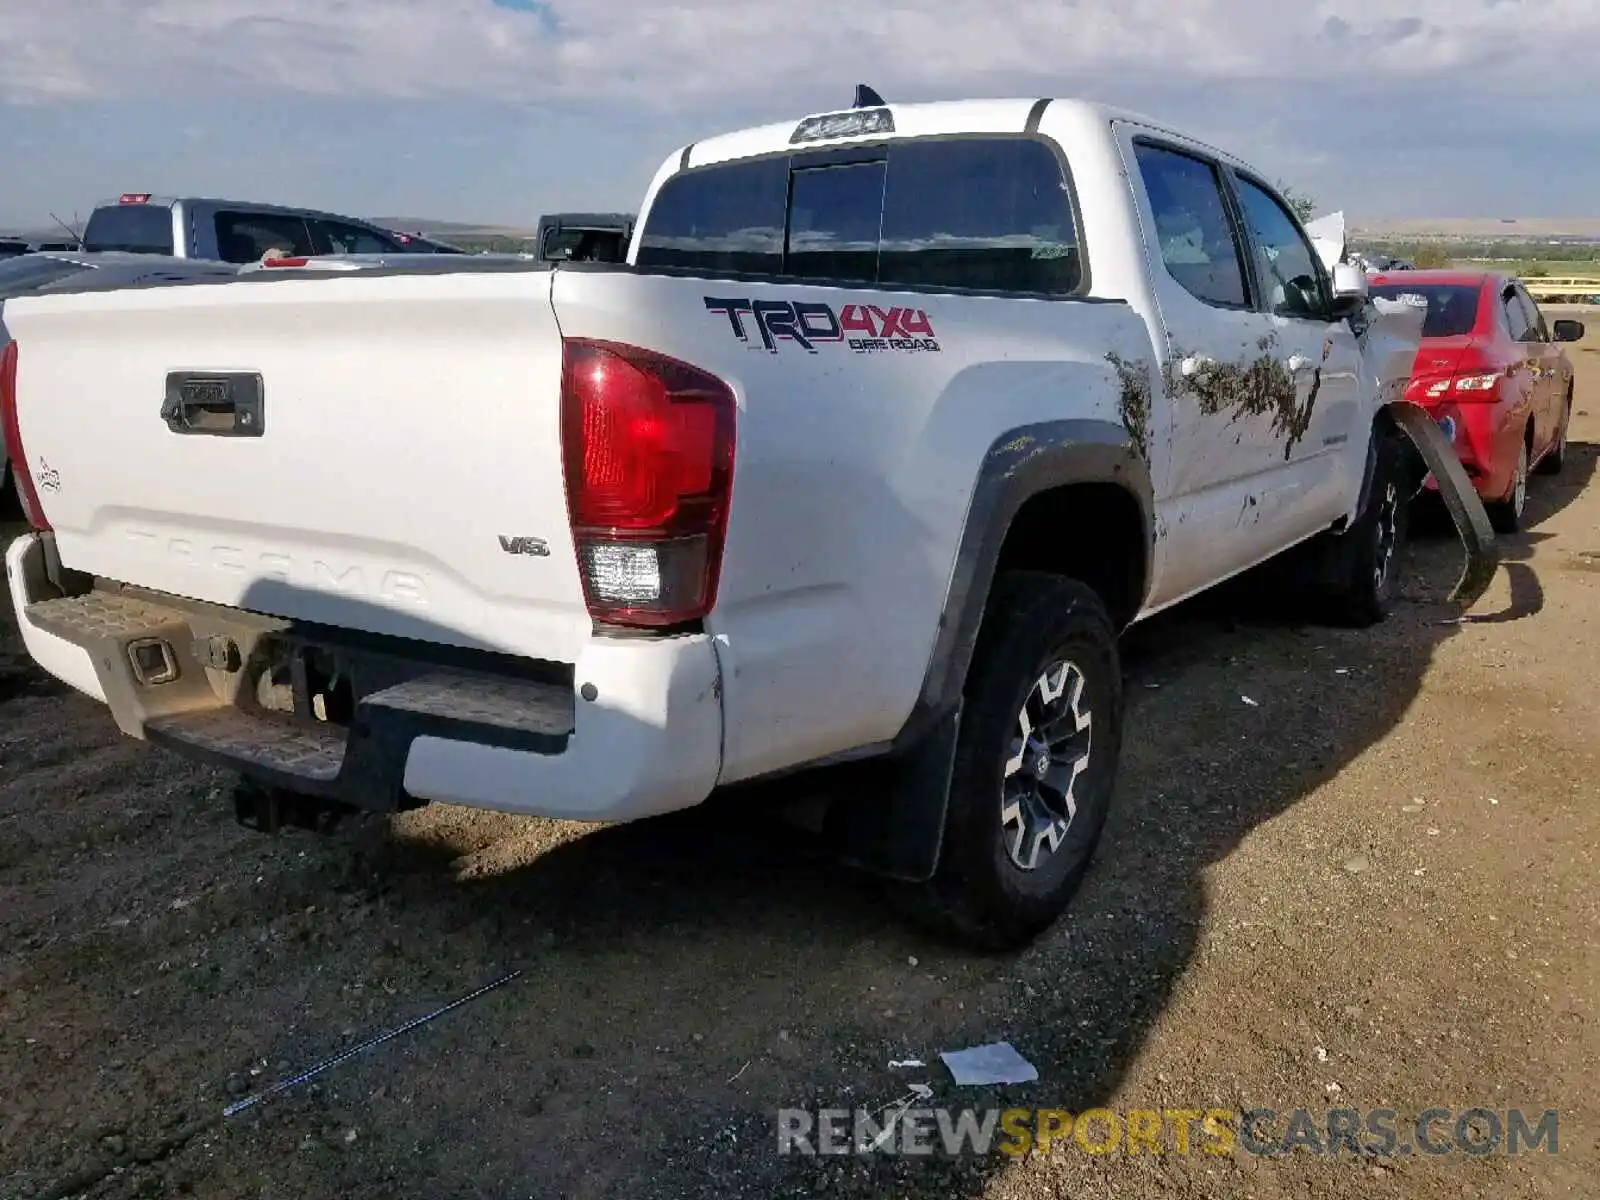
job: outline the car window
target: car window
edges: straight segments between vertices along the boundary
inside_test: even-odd
[[[271,250],[277,249],[294,256],[310,256],[314,250],[306,223],[302,218],[283,214],[218,211],[214,220],[219,258],[230,263],[248,263],[260,260]]]
[[[403,251],[398,243],[382,237],[374,231],[353,225],[325,220],[311,220],[312,231],[319,253],[342,254],[389,254]]]
[[[0,300],[26,294],[57,280],[76,274],[88,268],[81,264],[44,256],[27,255],[0,261]]]
[[[1061,164],[1049,147],[1028,137],[909,141],[891,144],[883,198],[879,277],[883,284],[966,287],[987,290],[1058,294],[1076,290],[1083,270],[1075,224]]]
[[[1500,302],[1504,324],[1512,341],[1525,342],[1533,340],[1528,313],[1519,301],[1514,287],[1509,286],[1502,290]]]
[[[715,166],[673,176],[659,189],[641,233],[637,262],[641,267],[766,274],[778,274],[782,268],[789,169],[789,158],[780,156]]]
[[[1249,179],[1236,175],[1241,206],[1251,237],[1257,277],[1267,309],[1277,316],[1318,320],[1326,319],[1329,303],[1316,253],[1310,242],[1300,231],[1284,204],[1267,190]]]
[[[1549,331],[1543,316],[1537,304],[1523,286],[1518,284],[1515,288],[1519,302],[1524,311],[1528,327],[1534,334],[1534,339],[1545,343],[1550,340]]]
[[[882,161],[798,170],[793,173],[784,274],[806,279],[873,282],[877,278],[886,164]]]
[[[116,251],[168,255],[175,254],[173,209],[165,205],[129,204],[103,206],[93,211],[84,230],[83,249],[90,251]]]
[[[1415,300],[1426,309],[1422,334],[1424,338],[1463,336],[1471,333],[1475,327],[1482,288],[1478,285],[1385,283],[1371,286],[1369,290],[1372,296],[1397,301]]]
[[[1222,193],[1220,178],[1215,168],[1199,158],[1142,142],[1136,146],[1136,160],[1154,220],[1154,233],[1167,273],[1189,293],[1205,303],[1228,307],[1246,307],[1247,301],[1244,266]]]

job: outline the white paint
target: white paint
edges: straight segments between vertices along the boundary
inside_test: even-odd
[[[1346,327],[1205,307],[1181,290],[1146,247],[1150,216],[1128,148],[1136,132],[1154,133],[1226,164],[1234,159],[1139,117],[1063,100],[1046,108],[1040,129],[1070,161],[1095,295],[1123,304],[1050,302],[592,272],[460,272],[308,279],[30,298],[7,305],[20,346],[23,441],[60,472],[60,488],[45,498],[65,563],[80,570],[221,604],[573,663],[601,700],[578,705],[578,730],[566,755],[543,757],[424,737],[412,750],[405,781],[417,795],[521,812],[615,820],[695,803],[713,786],[891,739],[913,709],[934,643],[980,463],[991,442],[1015,426],[1074,417],[1120,423],[1120,383],[1105,356],[1155,364],[1173,351],[1238,363],[1270,333],[1277,353],[1322,363],[1322,389],[1311,428],[1288,458],[1268,419],[1202,415],[1191,397],[1168,397],[1155,370],[1147,434],[1159,529],[1143,617],[1305,539],[1355,508],[1379,388],[1417,343],[1384,320],[1364,352]],[[616,643],[590,635],[562,493],[558,401],[561,335],[636,342],[727,379],[739,402],[734,493],[718,602],[703,640]],[[922,311],[940,352],[867,354],[740,341],[704,297],[869,304]],[[178,438],[157,417],[167,370],[259,370],[266,380],[266,436],[260,439]],[[900,133],[1021,132],[1031,100],[894,107]],[[785,149],[793,121],[698,143],[695,164]],[[549,557],[505,554],[503,534],[545,538]],[[678,163],[674,153],[657,174],[644,208]]]

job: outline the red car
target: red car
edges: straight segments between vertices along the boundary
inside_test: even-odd
[[[1573,370],[1561,343],[1579,340],[1585,334],[1582,322],[1559,319],[1548,325],[1533,299],[1514,276],[1482,271],[1423,270],[1375,274],[1369,280],[1371,295],[1393,300],[1410,298],[1426,307],[1423,335],[1406,396],[1432,412],[1451,439],[1498,532],[1515,532],[1521,527],[1530,472],[1556,474],[1562,467],[1573,400]]]

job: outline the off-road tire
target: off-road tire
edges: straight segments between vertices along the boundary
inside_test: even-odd
[[[913,890],[919,913],[971,947],[991,952],[1021,948],[1049,928],[1065,911],[1088,870],[1108,814],[1120,751],[1123,693],[1116,630],[1101,598],[1082,582],[1043,573],[1009,571],[996,579],[967,678],[939,867],[932,881]],[[1071,813],[1056,845],[1020,834],[1022,819],[1005,823],[1012,789],[1024,784],[1043,796],[1045,774],[1025,780],[1020,769],[1007,778],[1007,766],[1018,761],[1023,709],[1041,712],[1038,686],[1049,675],[1069,691],[1068,709],[1049,708],[1063,728],[1069,720],[1078,727],[1072,736],[1082,739],[1081,713],[1088,713],[1086,764],[1054,778],[1072,778],[1067,792],[1058,797],[1063,812],[1071,794]],[[1031,869],[1023,869],[1012,856],[1026,843],[1039,857]],[[1076,765],[1083,741],[1062,753]]]
[[[1326,623],[1353,628],[1370,627],[1386,618],[1393,606],[1398,568],[1409,527],[1409,505],[1417,483],[1403,435],[1392,432],[1375,432],[1375,460],[1371,485],[1362,509],[1350,527],[1338,535],[1326,535],[1319,548],[1326,557],[1320,565],[1322,582],[1317,608]]]
[[[1511,535],[1522,531],[1525,516],[1531,455],[1529,448],[1530,434],[1525,433],[1519,452],[1519,458],[1510,491],[1505,499],[1485,503],[1485,508],[1493,528],[1497,534]]]

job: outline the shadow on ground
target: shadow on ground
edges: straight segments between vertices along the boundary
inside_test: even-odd
[[[141,1169],[164,1190],[223,1196],[521,1194],[692,1196],[875,1195],[979,1196],[1006,1160],[779,1158],[775,1115],[780,1107],[879,1107],[903,1095],[908,1078],[929,1079],[941,1102],[970,1108],[1017,1103],[1082,1111],[1112,1096],[1192,960],[1207,912],[1206,871],[1389,732],[1412,703],[1439,641],[1455,631],[1444,599],[1461,565],[1452,535],[1425,529],[1406,551],[1407,584],[1395,617],[1365,633],[1301,626],[1250,579],[1135,629],[1124,647],[1131,710],[1115,810],[1097,864],[1066,921],[1026,954],[977,958],[930,940],[895,917],[874,884],[833,865],[806,837],[775,822],[757,792],[674,817],[595,830],[436,807],[329,839],[255,837],[231,827],[216,777],[116,739],[102,710],[39,681],[8,626],[0,690],[6,721],[35,711],[102,723],[82,754],[157,764],[165,776],[135,782],[142,819],[85,784],[61,816],[88,848],[68,864],[43,833],[0,853],[0,882],[22,907],[6,933],[22,939],[0,982],[64,1014],[83,1035],[57,1059],[0,1046],[12,1098],[0,1111],[5,1170],[36,1186],[97,1161],[136,1163],[132,1150],[226,1099],[221,1080],[259,1063],[263,1083],[519,967],[516,983],[218,1133],[205,1151],[181,1146]],[[953,1089],[938,1066],[910,1077],[886,1064],[1004,1037],[1039,1067],[1040,1084],[1004,1089]],[[1570,475],[1534,486],[1528,534],[1506,541],[1512,604],[1496,621],[1538,612],[1542,594],[1528,557],[1543,523],[1589,482],[1598,448],[1574,444]],[[0,775],[0,840],[53,785],[17,750],[21,774]],[[115,868],[70,914],[45,880]],[[106,932],[117,911],[134,913],[129,933]],[[120,1195],[121,1178],[108,1176],[94,1195]],[[115,867],[93,865],[101,845],[118,854]]]

